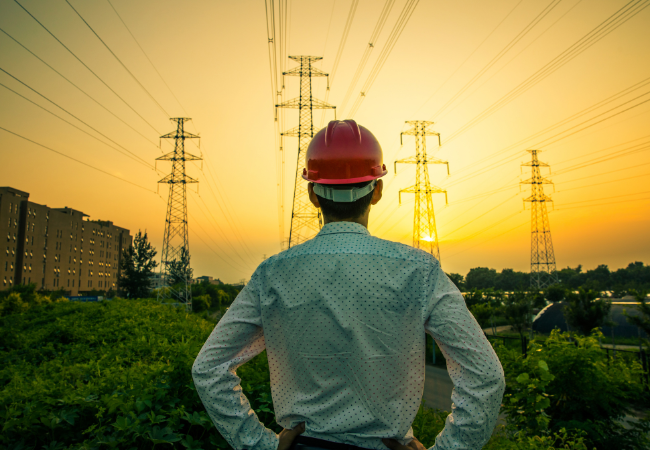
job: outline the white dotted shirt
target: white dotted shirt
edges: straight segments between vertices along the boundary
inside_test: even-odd
[[[411,426],[422,398],[425,373],[425,332],[433,336],[445,355],[450,376],[454,384],[452,412],[433,449],[479,449],[488,441],[495,426],[505,386],[502,366],[480,327],[466,307],[463,297],[430,254],[412,247],[372,237],[363,225],[350,222],[327,223],[315,238],[272,257],[262,263],[208,338],[193,366],[193,377],[199,395],[216,427],[235,449],[277,450],[278,436],[260,422],[242,391],[235,369],[266,349],[269,363],[272,395],[277,424],[290,429],[305,420],[307,436],[374,449],[386,449],[380,438],[396,438],[406,445],[413,436]]]

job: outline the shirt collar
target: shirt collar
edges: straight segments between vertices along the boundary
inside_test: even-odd
[[[331,222],[324,225],[321,230],[316,237],[330,234],[349,233],[357,234],[370,235],[369,231],[363,225],[353,222]]]

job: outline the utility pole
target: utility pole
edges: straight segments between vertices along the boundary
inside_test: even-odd
[[[161,301],[170,298],[184,304],[188,310],[192,310],[191,280],[188,276],[189,262],[189,252],[186,187],[188,183],[199,183],[196,179],[189,177],[186,173],[186,161],[199,161],[203,158],[185,152],[184,143],[186,139],[200,138],[184,130],[184,124],[192,119],[186,118],[171,118],[177,125],[176,130],[160,137],[175,140],[175,146],[173,151],[156,159],[156,161],[172,161],[171,173],[157,183],[169,184],[169,190],[161,264],[160,269],[160,285],[158,291],[158,300]],[[185,281],[180,288],[174,289],[170,282],[170,271],[180,269],[185,272]]]
[[[416,180],[415,185],[399,191],[399,200],[401,204],[401,193],[415,193],[415,203],[413,233],[413,246],[429,252],[440,262],[440,253],[433,204],[431,194],[444,193],[447,203],[447,192],[439,187],[430,185],[427,164],[446,164],[449,175],[449,163],[433,157],[427,157],[426,150],[426,136],[438,136],[439,147],[441,145],[440,134],[428,128],[435,122],[425,121],[406,121],[407,124],[412,125],[411,129],[400,134],[401,144],[403,135],[411,135],[415,136],[416,155],[395,162],[395,173],[397,169],[397,163],[416,164]]]
[[[530,196],[523,201],[531,203],[531,287],[541,290],[559,281],[556,271],[556,265],[546,204],[553,201],[549,196],[545,195],[543,188],[543,184],[553,184],[551,181],[541,176],[540,167],[550,167],[549,165],[538,160],[538,150],[527,150],[532,156],[532,161],[521,165],[530,166],[532,171],[532,177],[519,184],[530,184],[532,192]]]
[[[301,65],[283,73],[283,75],[300,76],[300,93],[298,97],[276,105],[276,108],[288,108],[299,109],[299,122],[298,126],[282,133],[281,136],[291,136],[298,137],[298,147],[297,166],[295,180],[290,233],[288,243],[289,248],[299,244],[315,236],[322,226],[321,212],[310,203],[308,196],[307,182],[302,178],[302,172],[305,165],[305,156],[309,143],[318,130],[313,123],[313,109],[335,109],[335,107],[312,97],[312,77],[328,77],[328,74],[312,66],[314,62],[322,59],[322,57],[310,56],[292,56],[288,57]]]

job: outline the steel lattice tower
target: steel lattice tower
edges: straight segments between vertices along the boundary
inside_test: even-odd
[[[556,270],[556,265],[547,210],[546,203],[553,200],[545,194],[543,188],[543,184],[553,184],[551,181],[541,176],[540,167],[549,167],[549,165],[538,160],[538,150],[528,150],[532,156],[532,161],[521,165],[530,166],[532,170],[532,177],[520,184],[530,184],[532,192],[530,197],[523,200],[531,203],[531,286],[538,289],[542,289],[559,282]]]
[[[173,289],[169,284],[169,265],[174,261],[180,261],[183,251],[189,253],[186,187],[188,183],[199,183],[196,179],[189,177],[186,173],[186,161],[195,161],[202,160],[202,158],[185,152],[184,143],[186,139],[200,138],[184,130],[184,123],[192,119],[186,118],[171,118],[177,125],[176,130],[160,137],[175,140],[175,146],[173,151],[156,159],[156,161],[172,161],[171,173],[157,183],[169,184],[169,193],[167,207],[161,265],[160,270],[160,288],[158,292],[158,299],[172,298],[184,304],[190,311],[192,306],[191,285],[191,280],[186,278],[184,287],[179,290]]]
[[[440,261],[440,255],[433,203],[431,194],[444,193],[447,202],[447,191],[430,184],[427,164],[446,164],[449,175],[449,163],[433,157],[427,157],[426,150],[426,136],[437,136],[440,147],[440,134],[428,129],[434,123],[427,121],[406,121],[406,123],[412,125],[411,129],[400,134],[400,142],[403,135],[411,135],[415,136],[416,155],[399,161],[395,161],[395,171],[397,171],[397,163],[403,163],[416,164],[416,181],[415,185],[399,191],[399,200],[401,204],[401,193],[415,193],[415,203],[413,233],[413,246],[427,251]]]
[[[335,107],[312,97],[312,77],[328,77],[328,74],[312,66],[314,62],[322,59],[322,57],[308,56],[290,56],[289,58],[299,63],[300,65],[282,74],[300,77],[300,93],[298,97],[277,105],[276,108],[293,108],[299,110],[299,122],[298,126],[282,133],[280,135],[298,137],[298,144],[297,167],[295,180],[291,224],[288,247],[297,245],[315,236],[322,226],[322,219],[319,210],[312,205],[308,196],[307,182],[302,178],[302,172],[305,165],[305,156],[309,143],[318,130],[313,123],[313,109],[335,109]]]

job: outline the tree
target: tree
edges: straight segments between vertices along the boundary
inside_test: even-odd
[[[544,306],[544,299],[536,293],[527,293],[523,291],[515,291],[512,295],[508,295],[505,299],[503,310],[504,315],[506,320],[513,330],[519,333],[522,340],[525,331],[532,325],[533,314],[533,308]]]
[[[497,276],[496,270],[484,267],[471,268],[466,277],[465,285],[466,289],[483,289],[487,288],[494,287]]]
[[[190,266],[190,254],[186,247],[181,247],[180,259],[171,261],[168,265],[167,272],[169,277],[168,282],[170,286],[173,286],[180,283],[184,284],[193,278],[193,270]]]
[[[554,284],[547,287],[544,291],[544,298],[548,301],[552,303],[558,302],[562,301],[565,297],[565,288],[558,284]]]
[[[450,273],[446,275],[449,277],[449,278],[456,286],[461,292],[465,289],[465,284],[463,275],[455,273]]]
[[[564,309],[564,315],[567,323],[581,334],[585,336],[589,336],[594,328],[602,327],[605,323],[611,309],[611,302],[606,299],[598,298],[599,294],[595,291],[579,288],[578,293],[568,292],[566,296],[568,303]]]
[[[134,239],[133,245],[123,251],[122,257],[120,263],[121,272],[119,286],[122,294],[130,298],[147,298],[153,283],[152,276],[158,264],[154,259],[157,253],[155,249],[148,240],[146,231],[143,233],[139,230]]]
[[[524,289],[530,285],[530,274],[516,271],[507,268],[502,270],[500,274],[497,275],[494,287],[501,290],[512,291],[519,289]]]
[[[481,327],[482,328],[487,328],[490,323],[490,319],[493,313],[492,308],[489,304],[485,303],[479,303],[471,306],[469,309],[472,314]]]

